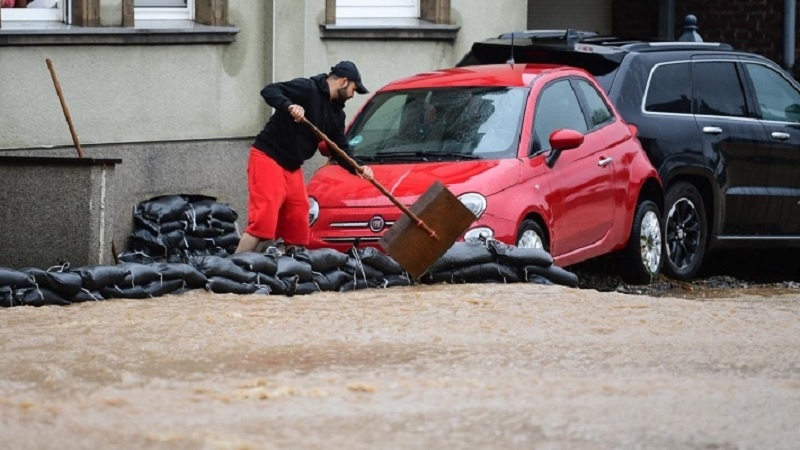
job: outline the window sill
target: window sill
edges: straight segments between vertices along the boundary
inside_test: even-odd
[[[376,19],[352,19],[348,20],[340,20],[335,24],[320,24],[321,39],[371,39],[378,40],[393,39],[416,40],[440,40],[455,41],[460,25],[438,24],[418,19],[398,20]]]
[[[73,26],[55,22],[3,22],[0,32],[0,46],[67,45],[134,45],[143,44],[152,45],[233,43],[240,28],[231,26],[209,26],[186,20],[138,20],[135,27],[85,27]]]

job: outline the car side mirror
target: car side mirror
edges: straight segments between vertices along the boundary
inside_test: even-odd
[[[555,164],[561,152],[576,148],[584,142],[584,135],[577,131],[569,129],[561,129],[554,131],[550,136],[549,141],[552,149],[545,160],[548,167],[552,168]]]

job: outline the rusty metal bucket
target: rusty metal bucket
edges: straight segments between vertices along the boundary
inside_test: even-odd
[[[405,213],[382,237],[379,244],[407,272],[416,280],[437,260],[450,248],[476,218],[474,214],[449,191],[443,184],[438,181],[431,185],[423,195],[408,208],[375,179],[368,180]],[[364,169],[307,119],[303,118],[302,122],[308,125],[315,134],[343,159],[347,161],[359,174],[363,174]]]

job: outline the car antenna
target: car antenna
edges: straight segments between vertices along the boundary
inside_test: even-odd
[[[514,53],[514,40],[516,32],[512,32],[511,35],[511,49],[510,56],[506,63],[511,64],[515,64]]]

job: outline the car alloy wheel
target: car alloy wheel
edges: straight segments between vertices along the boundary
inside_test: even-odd
[[[662,255],[663,249],[662,240],[661,216],[657,205],[653,201],[645,200],[638,204],[633,219],[630,237],[626,249],[619,255],[623,258],[622,265],[626,268],[622,272],[623,279],[627,282],[633,284],[648,284],[659,275],[662,265]]]
[[[649,210],[645,214],[640,227],[640,236],[639,240],[640,246],[640,253],[643,265],[646,269],[653,277],[657,276],[661,265],[662,243],[662,235],[661,231],[660,218],[657,211]]]
[[[665,250],[666,258],[664,272],[674,278],[684,280],[693,278],[699,270],[705,253],[707,227],[705,211],[702,198],[694,186],[686,182],[682,182],[669,189],[666,196],[667,212],[665,220]]]
[[[543,237],[544,234],[539,225],[532,220],[527,219],[522,222],[519,230],[517,240],[517,247],[522,248],[531,248],[548,250],[546,243]]]

